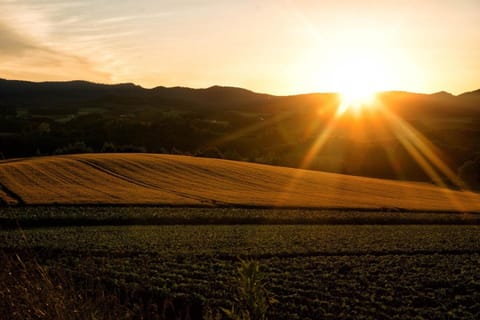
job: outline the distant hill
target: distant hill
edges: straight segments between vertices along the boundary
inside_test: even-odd
[[[84,81],[52,82],[34,82],[10,80],[0,79],[0,94],[3,103],[16,103],[33,107],[47,103],[63,102],[68,101],[87,101],[109,95],[131,95],[139,94],[145,90],[140,87],[130,84],[121,84],[111,85],[97,84]]]
[[[480,89],[472,91],[469,92],[466,92],[460,95],[461,97],[472,96],[480,96]]]
[[[109,85],[92,83],[84,81],[52,82],[31,82],[0,79],[0,94],[3,104],[33,108],[50,104],[62,104],[66,103],[81,104],[90,104],[107,103],[111,101],[115,101],[125,104],[159,104],[186,107],[232,107],[264,102],[272,96],[260,94],[241,88],[215,86],[205,89],[194,89],[182,87],[158,87],[151,89],[145,89],[131,83]]]
[[[195,89],[184,87],[164,87],[160,86],[150,89],[146,89],[131,83],[115,84],[110,85],[93,83],[85,81],[47,82],[35,82],[0,79],[0,95],[2,104],[29,107],[33,108],[47,104],[64,103],[69,102],[74,104],[85,103],[97,103],[106,102],[117,97],[119,102],[124,97],[126,104],[152,104],[178,106],[222,108],[236,108],[244,106],[263,106],[273,104],[286,104],[299,103],[306,106],[311,106],[318,102],[324,103],[338,100],[338,96],[333,93],[317,93],[286,96],[277,96],[266,94],[256,93],[246,89],[226,86],[214,86],[203,89]],[[480,100],[480,89],[456,96],[444,91],[432,94],[422,94],[397,91],[383,92],[380,96],[387,101],[394,102],[415,101],[416,106],[427,107],[433,103],[440,103],[444,105],[455,103],[457,108],[464,107],[468,108],[479,105]],[[478,96],[479,100],[465,102],[460,98]]]
[[[147,204],[170,205],[274,207],[347,208],[380,209],[480,211],[480,195],[468,192],[451,191],[422,183],[412,183],[366,178],[232,161],[171,155],[133,154],[84,154],[80,155],[47,157],[0,162],[0,197],[4,203],[33,205],[44,204]]]
[[[265,94],[256,93],[242,88],[230,87],[213,86],[205,89],[195,89],[180,87],[174,87],[170,88],[162,87],[158,87],[151,89],[146,92],[147,97],[153,102],[161,103],[169,102],[169,103],[186,105],[188,104],[192,107],[196,106],[221,107],[235,107],[263,103],[269,100],[272,96]]]

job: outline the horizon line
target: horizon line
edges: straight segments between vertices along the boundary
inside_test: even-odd
[[[318,94],[330,94],[341,95],[342,93],[338,91],[325,91],[303,92],[288,94],[275,94],[263,92],[258,92],[251,89],[234,85],[222,85],[216,84],[206,87],[190,87],[181,85],[171,86],[170,87],[159,85],[151,87],[146,87],[133,82],[129,82],[105,83],[82,79],[62,80],[43,80],[39,81],[18,79],[9,79],[0,77],[0,80],[33,83],[37,84],[48,83],[63,83],[82,82],[97,85],[111,86],[130,85],[146,90],[152,90],[160,88],[172,89],[176,88],[180,88],[196,90],[206,90],[217,87],[224,88],[231,88],[245,90],[257,94],[279,97],[284,97],[305,95]],[[469,90],[458,94],[454,94],[446,90],[441,90],[430,93],[397,89],[383,90],[375,91],[375,94],[388,93],[403,93],[427,95],[446,94],[456,97],[463,95],[480,91],[480,86],[479,89]]]

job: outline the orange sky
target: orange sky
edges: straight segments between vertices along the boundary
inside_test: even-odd
[[[133,82],[145,87],[170,86],[208,87],[215,84],[245,87],[255,91],[282,94],[352,90],[404,90],[428,93],[445,90],[456,94],[480,88],[480,0],[369,1],[361,0],[284,1],[278,0],[246,1],[166,0],[106,1],[84,0],[0,0],[0,77],[38,81],[82,79],[104,83]]]

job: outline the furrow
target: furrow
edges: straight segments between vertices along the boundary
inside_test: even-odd
[[[210,203],[213,201],[209,199],[189,194],[171,190],[165,188],[161,188],[157,185],[154,185],[146,182],[142,182],[128,177],[119,173],[117,173],[109,169],[95,163],[89,160],[77,158],[77,162],[78,161],[95,169],[98,170],[122,180],[138,186],[147,188],[152,189],[160,190],[160,191],[172,194],[192,200],[200,201],[198,202],[203,203]]]
[[[0,200],[2,200],[8,205],[16,205],[23,204],[25,203],[21,196],[16,193],[8,188],[3,184],[0,181]]]

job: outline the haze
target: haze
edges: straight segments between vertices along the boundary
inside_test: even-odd
[[[38,81],[81,79],[105,83],[132,82],[146,87],[167,86],[207,87],[216,84],[244,87],[257,91],[283,95],[306,92],[341,91],[360,83],[365,90],[403,90],[421,92],[433,92],[445,90],[456,94],[478,88],[480,81],[480,60],[477,55],[480,50],[480,2],[475,0],[443,1],[356,1],[212,1],[200,0],[182,1],[166,0],[108,1],[0,0],[0,77]]]

